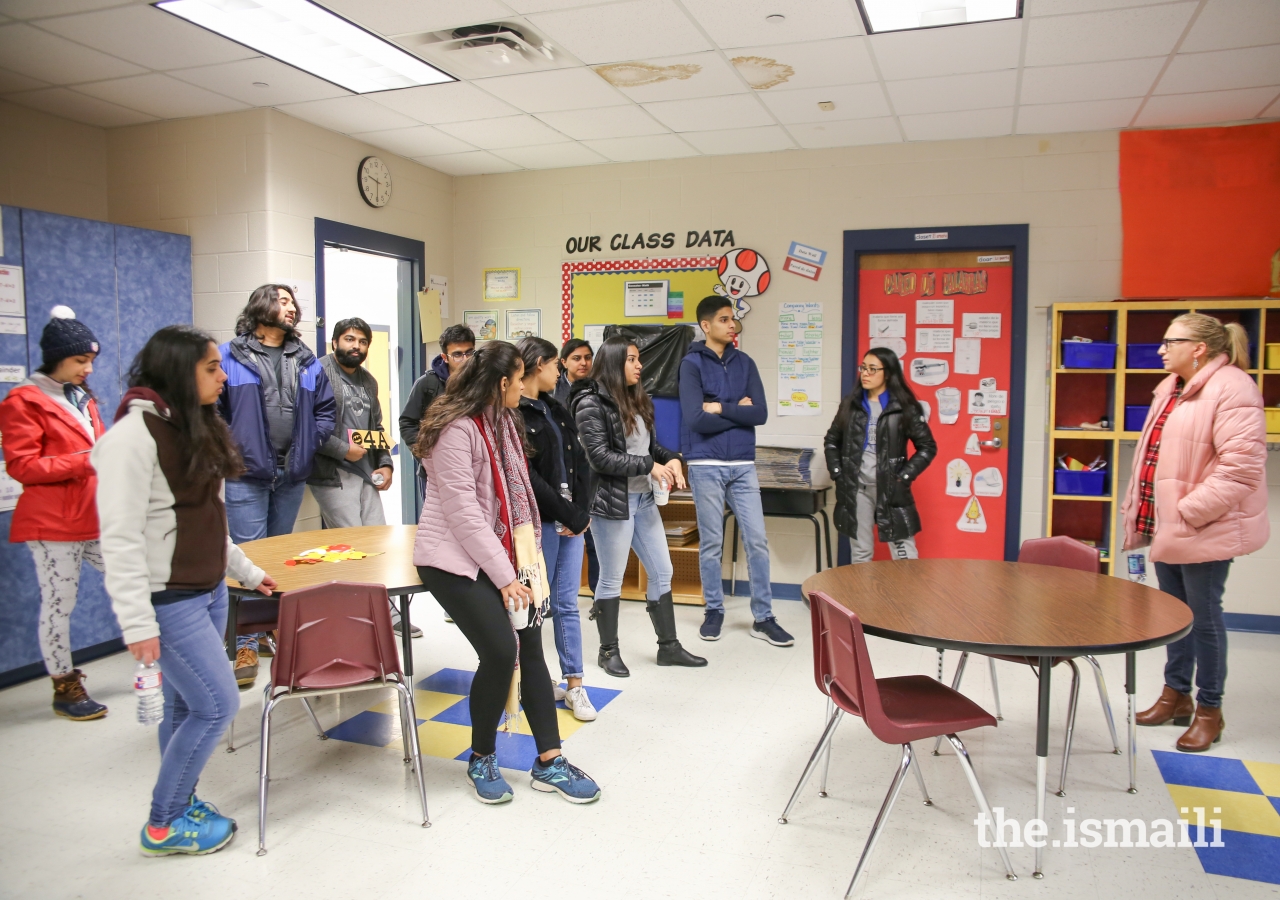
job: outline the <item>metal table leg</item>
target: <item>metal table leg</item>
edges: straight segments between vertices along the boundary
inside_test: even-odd
[[[1048,747],[1049,737],[1050,693],[1050,675],[1054,658],[1041,656],[1039,660],[1039,687],[1037,721],[1036,752],[1036,819],[1044,822]],[[1035,864],[1033,878],[1043,879],[1043,844],[1035,849]]]
[[[830,530],[830,520],[825,508],[823,508],[818,511],[823,520],[823,530],[825,538],[826,550],[827,568],[833,568],[832,545]]]
[[[1129,785],[1127,792],[1131,794],[1137,793],[1136,782],[1136,709],[1135,705],[1136,683],[1136,652],[1127,652],[1126,657],[1126,690],[1128,701],[1128,731],[1127,748],[1129,775]]]
[[[820,524],[816,516],[812,515],[804,516],[814,525],[815,531],[815,573],[822,572],[822,537]]]
[[[409,615],[409,608],[413,594],[403,594],[398,598],[401,621],[402,651],[402,666],[406,680],[412,684],[413,666],[413,660],[411,644],[412,636]]]

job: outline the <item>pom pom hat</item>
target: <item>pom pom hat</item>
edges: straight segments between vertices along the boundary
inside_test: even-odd
[[[89,327],[76,319],[74,311],[66,306],[60,305],[54,307],[51,312],[51,318],[43,330],[40,341],[44,368],[51,368],[63,359],[73,356],[99,352],[99,344]]]

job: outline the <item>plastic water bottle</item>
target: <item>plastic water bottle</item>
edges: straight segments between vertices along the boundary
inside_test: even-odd
[[[1127,558],[1128,574],[1131,581],[1142,583],[1146,583],[1146,562],[1145,555],[1141,553],[1131,553]]]
[[[158,725],[163,717],[164,703],[162,689],[162,670],[158,661],[153,661],[149,666],[139,661],[134,670],[134,689],[137,700],[137,717],[140,724],[147,725]]]

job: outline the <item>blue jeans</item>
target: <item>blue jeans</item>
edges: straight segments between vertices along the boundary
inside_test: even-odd
[[[269,485],[260,482],[228,479],[225,483],[225,503],[231,539],[235,544],[292,533],[305,491],[305,482],[290,483],[286,481],[284,469],[278,468],[275,480]],[[257,652],[259,634],[237,636],[237,649],[245,647]]]
[[[201,772],[239,708],[239,692],[223,644],[228,608],[226,585],[220,585],[212,592],[192,598],[154,607],[160,634],[164,716],[158,730],[162,762],[153,794],[149,824],[165,828],[186,809]]]
[[[619,598],[630,549],[634,549],[647,575],[646,597],[650,601],[656,601],[671,589],[673,570],[662,520],[651,491],[629,494],[629,518],[625,520],[613,520],[593,517],[590,529],[593,533],[600,566],[596,597],[600,599]]]
[[[724,507],[727,502],[741,528],[745,547],[750,584],[751,610],[756,623],[764,621],[773,616],[769,553],[759,486],[755,466],[688,465],[687,469],[689,485],[694,497],[700,542],[699,557],[702,587],[707,611],[723,610],[724,598],[722,579]]]
[[[551,591],[551,615],[553,620],[555,641],[563,678],[582,678],[584,669],[578,595],[580,590],[582,563],[585,542],[583,536],[564,536],[556,533],[554,525],[544,524],[542,528],[542,545]]]
[[[1227,638],[1223,615],[1222,597],[1232,559],[1200,563],[1180,564],[1154,563],[1159,589],[1176,597],[1189,606],[1193,614],[1192,630],[1187,636],[1167,646],[1166,685],[1183,694],[1191,693],[1193,671],[1198,692],[1196,699],[1199,704],[1220,709],[1222,704],[1227,664]]]

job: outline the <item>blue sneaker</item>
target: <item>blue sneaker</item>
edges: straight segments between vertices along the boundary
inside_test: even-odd
[[[779,625],[775,617],[771,616],[763,621],[754,623],[751,633],[752,637],[764,640],[775,646],[784,647],[794,645],[794,638]]]
[[[531,770],[531,787],[542,792],[558,792],[569,802],[582,804],[593,802],[600,798],[600,788],[585,772],[570,764],[561,754],[544,767],[537,760]]]
[[[190,795],[188,807],[183,814],[197,821],[212,818],[221,818],[229,822],[232,831],[238,830],[236,820],[221,815],[216,807],[211,802],[200,800],[194,792]]]
[[[155,857],[177,854],[204,855],[216,852],[231,842],[236,832],[230,819],[217,815],[195,818],[185,812],[170,824],[167,836],[159,841],[152,839],[145,824],[141,832],[140,849],[144,856]]]
[[[722,608],[715,610],[707,610],[704,615],[704,621],[700,629],[700,638],[706,641],[716,641],[720,639],[721,635],[721,630],[724,618],[724,612]]]
[[[502,776],[496,763],[496,753],[472,760],[468,765],[467,776],[476,791],[477,799],[486,804],[498,804],[511,801],[513,797],[512,789]]]

